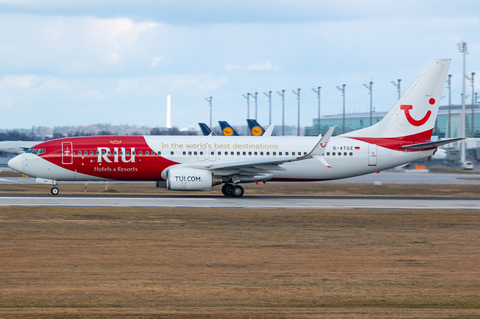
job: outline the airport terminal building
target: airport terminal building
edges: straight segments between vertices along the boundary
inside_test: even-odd
[[[462,105],[450,105],[450,117],[449,114],[449,105],[440,107],[436,123],[434,128],[433,135],[441,138],[446,137],[459,137],[460,133],[460,121],[462,109]],[[319,122],[318,118],[313,118],[313,126],[305,127],[305,136],[314,136],[318,135],[318,127],[320,121],[320,129],[321,134],[325,133],[331,125],[337,127],[333,135],[340,135],[343,131],[343,117],[341,113],[334,115],[323,115]],[[370,126],[370,112],[363,113],[345,113],[345,133],[353,131]],[[480,108],[478,104],[474,104],[474,112],[473,119],[474,137],[480,138]],[[472,137],[472,105],[465,105],[466,113],[466,137]],[[379,122],[388,112],[372,112],[372,124]],[[450,134],[448,133],[449,121],[450,123]]]

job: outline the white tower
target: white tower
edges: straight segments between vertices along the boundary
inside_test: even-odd
[[[169,95],[167,95],[167,107],[166,124],[166,128],[171,128],[171,96]]]

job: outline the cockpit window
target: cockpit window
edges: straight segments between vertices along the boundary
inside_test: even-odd
[[[47,151],[44,149],[28,149],[26,152],[26,153],[39,154],[37,155],[42,154],[43,154]]]

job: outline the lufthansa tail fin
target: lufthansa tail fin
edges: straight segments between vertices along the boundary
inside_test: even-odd
[[[356,131],[343,134],[344,137],[357,138],[390,138],[421,141],[430,141],[440,105],[442,95],[450,64],[450,59],[434,59],[427,67],[387,114],[381,121],[372,126]]]
[[[247,122],[249,127],[249,131],[251,136],[261,136],[264,134],[265,130],[255,119],[247,119]]]
[[[198,123],[202,131],[203,135],[207,136],[216,135],[210,128],[209,126],[204,123]]]
[[[239,135],[232,126],[225,121],[219,121],[220,126],[223,134],[225,136],[239,136]]]

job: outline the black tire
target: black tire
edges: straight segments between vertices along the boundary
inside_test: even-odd
[[[55,187],[54,186],[51,190],[51,194],[54,195],[58,195],[59,193],[59,188]]]
[[[225,184],[222,188],[222,193],[226,196],[232,196],[234,186],[231,184]]]
[[[243,187],[239,185],[235,185],[233,188],[232,193],[231,193],[233,197],[239,198],[243,196],[244,195],[244,191]]]
[[[228,196],[226,192],[226,188],[228,184],[224,184],[222,187],[222,194],[226,196]]]

